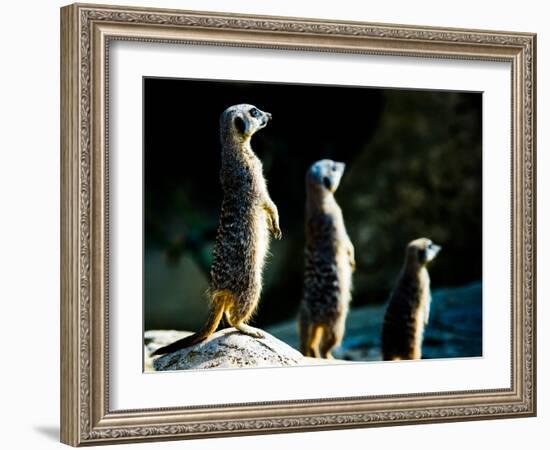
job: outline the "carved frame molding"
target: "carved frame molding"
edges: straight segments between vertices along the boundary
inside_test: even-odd
[[[319,20],[75,4],[61,9],[61,226],[62,230],[61,265],[61,441],[74,446],[135,441],[303,431],[371,426],[528,416],[536,415],[536,338],[535,334],[536,244],[535,99],[536,35],[532,34]],[[109,43],[113,40],[129,40],[300,50],[476,60],[509,61],[512,68],[512,284],[512,385],[510,389],[295,401],[131,411],[110,411],[108,407],[108,240],[106,231],[108,227],[108,71]]]

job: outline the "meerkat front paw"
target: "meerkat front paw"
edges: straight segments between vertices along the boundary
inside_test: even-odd
[[[356,263],[354,250],[353,246],[350,246],[348,250],[349,262],[353,273],[356,269]]]
[[[280,229],[278,221],[278,217],[272,215],[268,215],[267,221],[269,230],[272,235],[275,239],[280,240],[282,237],[282,233]]]
[[[278,225],[279,224],[274,224],[274,225],[271,231],[275,239],[280,240],[282,237],[282,233]]]
[[[282,237],[282,233],[279,226],[279,216],[277,208],[273,202],[269,199],[264,205],[266,211],[268,226],[270,231],[274,238],[280,240]]]

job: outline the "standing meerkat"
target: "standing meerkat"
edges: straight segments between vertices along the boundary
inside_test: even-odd
[[[341,343],[345,328],[345,322],[351,297],[352,273],[355,269],[354,248],[347,234],[341,209],[334,198],[334,193],[338,187],[346,164],[326,159],[318,161],[311,166],[306,175],[306,205],[305,232],[306,236],[304,288],[299,317],[300,337],[300,349],[303,355],[327,358],[332,358],[331,350]]]
[[[405,261],[394,289],[390,296],[384,319],[382,333],[382,352],[384,360],[397,360],[420,359],[423,339],[424,329],[428,322],[431,302],[430,279],[426,265],[435,258],[442,248],[426,238],[419,238],[409,243],[406,249]]]
[[[211,285],[209,291],[210,303],[210,313],[205,325],[196,333],[155,351],[153,355],[166,354],[201,342],[215,332],[224,314],[228,323],[243,333],[259,338],[264,337],[261,331],[246,324],[258,306],[262,285],[262,274],[266,255],[269,247],[270,233],[277,239],[281,238],[278,211],[276,206],[269,196],[261,162],[252,150],[251,138],[259,130],[265,127],[272,115],[248,104],[238,104],[230,107],[223,112],[220,119],[221,143],[222,147],[220,176],[223,194],[220,220],[213,253],[213,261],[211,271]]]

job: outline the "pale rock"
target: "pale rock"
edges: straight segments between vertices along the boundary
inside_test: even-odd
[[[255,338],[244,334],[233,328],[227,328],[214,333],[211,337],[204,341],[191,347],[179,350],[173,353],[150,359],[149,354],[158,348],[188,335],[190,333],[161,330],[150,330],[145,333],[145,366],[158,371],[175,370],[223,368],[278,367],[304,365],[315,363],[304,357],[298,351],[264,331],[265,337],[261,338]]]

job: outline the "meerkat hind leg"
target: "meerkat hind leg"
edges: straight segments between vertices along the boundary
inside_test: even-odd
[[[302,320],[299,325],[300,343],[300,351],[303,355],[307,357],[315,357],[314,350],[311,344],[311,338],[313,329],[307,322]]]
[[[321,356],[319,350],[319,344],[321,340],[323,328],[320,326],[315,324],[313,325],[306,325],[306,328],[303,332],[301,349],[304,356],[311,357],[320,358]]]
[[[229,310],[225,310],[224,316],[225,316],[224,324],[224,328],[232,327],[233,326],[231,323],[231,316]]]
[[[238,323],[233,323],[233,325],[236,329],[245,334],[256,338],[263,338],[266,336],[265,335],[262,331],[258,329],[248,325],[243,322],[236,322]]]
[[[328,325],[322,328],[324,328],[323,338],[320,345],[320,349],[321,357],[327,359],[334,359],[331,351],[341,343],[343,335],[343,327],[340,325],[334,325],[330,326]]]
[[[236,320],[231,314],[231,310],[225,310],[225,316],[227,321],[230,325],[238,330],[244,334],[257,338],[264,338],[265,334],[260,330],[251,326],[247,325],[243,320]]]
[[[408,359],[414,360],[418,360],[421,359],[421,349],[416,347],[410,352],[409,351]]]
[[[328,359],[334,359],[334,358],[331,352],[334,347],[336,347],[336,339],[335,334],[331,331],[327,332],[325,331],[321,344],[320,353],[321,358]]]

